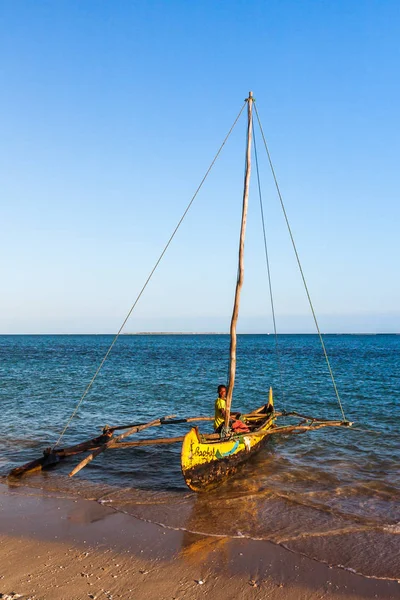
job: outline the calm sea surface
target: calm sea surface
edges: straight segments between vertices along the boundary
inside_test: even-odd
[[[142,519],[198,533],[267,539],[326,563],[351,569],[366,576],[400,578],[400,335],[326,335],[325,340],[347,418],[355,423],[352,430],[329,428],[306,435],[277,436],[234,477],[212,493],[197,495],[187,490],[180,472],[180,445],[115,450],[104,453],[72,479],[66,475],[82,457],[73,457],[61,463],[55,470],[34,474],[20,482],[27,486],[55,491],[61,495],[91,498]],[[147,335],[121,337],[63,439],[62,447],[99,435],[103,426],[150,420],[164,415],[191,416],[212,414],[217,385],[227,380],[229,337],[222,335]],[[0,336],[0,397],[2,432],[0,471],[3,483],[9,470],[40,455],[43,448],[54,444],[112,340],[111,336]],[[340,419],[340,413],[317,335],[280,335],[283,390],[278,369],[273,335],[243,335],[238,337],[238,368],[233,407],[243,411],[265,403],[270,385],[274,387],[276,407],[325,418]],[[187,431],[188,425],[169,426],[143,432],[140,437],[177,436]],[[209,423],[201,428],[210,431]]]

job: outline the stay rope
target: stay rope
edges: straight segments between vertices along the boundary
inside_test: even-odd
[[[342,404],[334,376],[326,350],[322,335],[319,326],[303,271],[298,253],[285,208],[282,196],[275,172],[270,154],[261,123],[256,104],[254,102],[254,107],[268,159],[275,185],[278,195],[284,216],[294,251],[309,303],[322,348],[337,399],[344,421],[346,421],[346,419]]]
[[[282,397],[282,406],[284,409],[285,399],[285,394],[283,381],[281,360],[279,348],[275,313],[272,286],[269,257],[267,241],[265,221],[261,187],[256,139],[255,131],[253,125],[253,133],[254,149],[256,168],[258,188],[260,207],[264,243],[265,255],[268,278],[270,300],[273,323],[274,331],[275,345],[280,381]]]
[[[52,449],[58,446],[80,406],[90,390],[108,357],[111,351],[143,293],[160,263],[177,232],[193,203],[209,174],[238,121],[246,105],[245,102],[219,148],[195,192],[167,242],[164,248],[154,266],[150,272],[144,284],[117,332],[114,337],[109,347],[92,378],[83,393],[60,435]]]

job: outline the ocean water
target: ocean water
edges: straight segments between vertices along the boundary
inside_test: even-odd
[[[369,577],[400,578],[400,335],[328,335],[324,338],[347,418],[355,423],[353,429],[331,428],[300,435],[274,436],[263,450],[243,466],[239,473],[213,492],[197,496],[186,488],[180,470],[180,444],[113,450],[102,454],[72,479],[66,475],[83,456],[70,457],[53,470],[38,473],[9,484],[54,491],[62,496],[91,498],[142,519],[170,527],[210,535],[266,539],[323,562],[349,569]],[[67,446],[98,435],[105,424],[114,425],[146,421],[165,415],[188,416],[211,415],[218,385],[227,381],[229,338],[223,335],[121,335],[94,385],[65,434],[60,446]],[[112,340],[111,336],[0,336],[0,399],[2,432],[0,474],[3,484],[10,469],[40,456],[43,448],[54,444]],[[269,386],[273,385],[276,409],[292,410],[322,418],[340,419],[341,416],[317,335],[281,335],[279,341],[282,371],[280,376],[273,335],[238,335],[238,367],[233,406],[243,412],[266,402]],[[137,438],[184,435],[189,425],[171,425],[143,431]],[[203,431],[211,430],[210,423],[200,425]]]

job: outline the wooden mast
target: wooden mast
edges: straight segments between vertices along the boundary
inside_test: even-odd
[[[236,336],[236,326],[239,312],[240,296],[244,278],[244,246],[247,216],[248,200],[250,179],[251,167],[251,149],[252,127],[252,115],[253,95],[251,90],[247,99],[248,107],[247,144],[246,159],[246,163],[243,195],[242,216],[239,249],[239,265],[233,310],[230,329],[230,357],[229,384],[227,392],[225,419],[225,428],[229,427],[229,422],[236,369],[236,347],[237,343]]]

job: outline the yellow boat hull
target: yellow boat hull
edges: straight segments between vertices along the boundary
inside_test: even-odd
[[[275,420],[273,406],[269,403],[269,407],[263,407],[252,414],[259,420],[255,429],[249,434],[243,433],[234,435],[228,439],[209,439],[214,436],[202,436],[197,427],[192,428],[185,437],[182,445],[181,460],[181,467],[185,481],[189,488],[196,492],[208,491],[218,485],[227,478],[236,472],[240,464],[246,461],[254,454],[260,450],[269,437],[264,434],[273,426]]]

